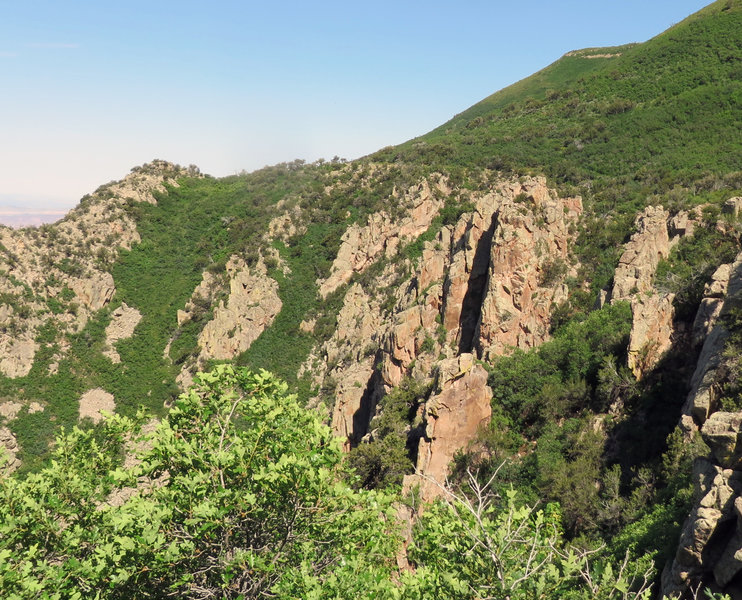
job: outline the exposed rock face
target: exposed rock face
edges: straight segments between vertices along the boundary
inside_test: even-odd
[[[193,384],[193,374],[203,368],[208,359],[230,360],[247,350],[266,328],[270,326],[281,309],[282,303],[278,294],[278,283],[267,275],[267,268],[262,257],[250,268],[240,256],[234,255],[227,262],[223,278],[207,271],[203,272],[201,281],[182,310],[177,310],[177,324],[179,328],[189,320],[200,319],[210,306],[214,307],[212,318],[204,327],[198,337],[199,353],[185,362],[176,381],[183,390]],[[165,349],[164,356],[170,359],[170,342]],[[227,294],[225,288],[225,279],[229,286]]]
[[[519,197],[501,206],[496,216],[496,224],[492,245],[487,285],[477,332],[477,347],[481,356],[488,359],[514,348],[528,349],[548,339],[551,306],[566,299],[567,291],[561,282],[568,269],[569,246],[573,236],[569,231],[570,224],[575,222],[582,210],[580,198],[560,199],[547,188],[543,180],[536,180],[532,186],[525,186],[519,194],[525,195],[525,206],[516,201]]]
[[[425,403],[423,414],[425,434],[419,443],[416,473],[405,477],[403,488],[408,491],[418,484],[421,500],[426,503],[441,495],[448,472],[448,467],[456,452],[466,447],[476,436],[480,428],[488,422],[491,416],[491,391],[487,384],[487,372],[482,366],[476,363],[472,354],[464,353],[455,358],[445,360],[440,363],[436,379],[436,393]]]
[[[733,197],[726,200],[723,206],[722,210],[725,214],[729,214],[736,218],[739,214],[742,207],[742,197]]]
[[[97,311],[110,301],[115,291],[115,287],[113,278],[110,273],[92,272],[89,276],[84,279],[74,279],[70,281],[68,285],[72,290],[79,301],[91,311]]]
[[[121,181],[108,185],[109,192],[124,201],[143,202],[156,204],[155,193],[161,193],[166,192],[165,183],[178,187],[176,178],[182,176],[200,176],[198,168],[192,165],[186,168],[161,160],[155,160],[150,163],[133,169],[130,175]]]
[[[698,425],[702,425],[711,413],[715,410],[719,395],[718,377],[717,371],[722,359],[722,351],[729,335],[722,323],[718,321],[718,317],[738,306],[742,298],[742,253],[736,257],[734,263],[728,267],[729,277],[726,283],[726,294],[722,302],[721,298],[713,298],[720,301],[722,306],[714,305],[714,311],[717,316],[713,318],[714,325],[706,338],[691,381],[691,390],[683,407],[683,414],[692,416]],[[715,274],[720,276],[707,287],[707,291],[715,294],[720,293],[725,286],[723,279],[728,269],[720,267]],[[698,313],[705,310],[703,304]],[[699,318],[705,320],[705,316]],[[696,322],[700,321],[698,316]]]
[[[298,207],[294,207],[291,211],[287,210],[270,221],[268,227],[268,238],[274,240],[280,240],[287,244],[291,237],[303,232],[307,229],[299,224],[301,221],[301,211]],[[277,209],[283,208],[283,200],[277,204]]]
[[[114,345],[120,340],[131,337],[142,316],[137,309],[127,306],[124,302],[122,305],[113,311],[111,321],[106,329],[106,348],[103,352],[104,355],[110,358],[113,363],[120,363],[121,359]]]
[[[133,202],[155,202],[154,191],[166,192],[165,183],[175,184],[175,178],[184,175],[197,175],[195,168],[185,169],[160,160],[135,169],[125,179],[101,187],[92,195],[87,197],[60,222],[35,229],[13,230],[0,227],[0,292],[9,300],[0,309],[0,372],[9,377],[20,377],[29,374],[38,347],[35,341],[40,327],[50,322],[62,332],[78,332],[83,328],[91,314],[109,303],[115,291],[114,281],[107,269],[121,249],[128,249],[140,239],[134,221],[126,210],[126,205]]]
[[[635,295],[652,290],[652,281],[660,259],[669,257],[670,248],[670,240],[667,227],[669,213],[660,206],[654,207],[649,206],[637,218],[635,224],[637,230],[626,245],[615,272],[612,301],[629,299]]]
[[[674,309],[673,304],[674,294],[655,294],[648,296],[637,296],[631,299],[632,317],[632,326],[628,348],[628,366],[638,379],[648,372],[672,346]]]
[[[667,224],[670,214],[661,207],[649,206],[638,216],[635,223],[636,231],[626,245],[615,272],[613,289],[611,295],[611,302],[626,300],[631,302],[633,318],[629,347],[628,366],[638,379],[648,371],[671,346],[672,324],[674,313],[672,302],[674,294],[656,294],[651,286],[660,259],[669,257],[671,242]],[[688,231],[687,224],[680,222],[675,224],[678,231]]]
[[[742,590],[736,588],[737,575],[742,571],[742,413],[716,411],[721,390],[723,357],[722,352],[729,334],[718,317],[738,305],[742,297],[742,254],[732,264],[718,269],[706,290],[706,296],[711,302],[701,306],[696,321],[698,333],[712,324],[711,330],[705,340],[691,383],[691,390],[684,406],[681,425],[689,435],[700,429],[701,436],[710,449],[710,457],[696,460],[693,476],[695,485],[694,506],[684,526],[676,555],[671,567],[663,573],[662,592],[667,595],[687,593],[689,586],[712,578],[720,588],[736,597]]]
[[[230,280],[229,297],[214,309],[214,317],[204,328],[199,337],[201,351],[199,362],[211,359],[231,359],[249,348],[252,343],[273,321],[281,308],[282,303],[278,295],[278,283],[267,276],[267,270],[262,259],[253,267],[249,268],[242,258],[233,256],[225,267]]]
[[[115,407],[115,403],[113,395],[100,388],[96,388],[86,392],[80,397],[79,404],[79,419],[90,418],[93,423],[98,423],[104,419],[102,411],[114,413]]]
[[[198,286],[194,289],[190,299],[186,303],[184,310],[177,310],[177,323],[180,327],[186,322],[196,317],[199,310],[203,311],[213,303],[218,284],[215,275],[205,270],[202,274],[202,279]]]
[[[673,246],[684,236],[693,234],[695,223],[692,217],[686,212],[679,213],[670,220],[669,213],[660,206],[649,207],[638,215],[635,223],[636,231],[625,246],[614,276],[614,284],[611,294],[611,302],[631,301],[633,320],[628,351],[628,365],[636,377],[640,378],[649,371],[672,346],[674,310],[673,304],[674,294],[657,292],[653,287],[653,280],[660,260],[668,257]]]
[[[0,474],[9,474],[20,468],[21,461],[16,457],[19,449],[15,435],[6,427],[0,427]]]
[[[353,274],[362,272],[382,256],[390,257],[396,253],[400,243],[414,239],[427,230],[443,204],[445,195],[450,192],[445,179],[439,178],[432,185],[426,180],[408,190],[404,197],[399,199],[404,211],[401,218],[395,217],[385,212],[377,213],[370,216],[365,226],[353,225],[343,235],[340,248],[331,268],[330,274],[326,280],[318,282],[320,296],[325,297],[342,285],[350,280]]]
[[[581,212],[580,199],[559,199],[541,177],[518,180],[498,180],[487,192],[446,191],[452,201],[471,203],[473,210],[463,213],[455,224],[444,226],[434,240],[425,243],[417,267],[406,261],[384,270],[367,292],[356,283],[347,290],[335,333],[303,368],[314,375],[317,386],[334,391],[333,430],[354,446],[365,434],[381,397],[408,377],[428,384],[441,358],[457,361],[459,356],[479,350],[485,356],[507,352],[513,346],[528,348],[548,338],[551,305],[565,292],[561,283],[568,271],[570,228]],[[376,291],[394,285],[392,310],[381,311]],[[438,441],[429,448],[435,467],[447,427],[442,424]],[[503,305],[519,314],[505,322]],[[398,273],[412,270],[411,276],[398,279]],[[443,456],[441,464],[447,465],[451,458]],[[552,281],[544,275],[552,268]],[[389,239],[402,237],[391,231]],[[515,266],[516,273],[502,274]]]
[[[694,345],[700,344],[708,337],[720,314],[724,302],[724,298],[727,292],[732,265],[728,264],[721,265],[713,274],[711,282],[707,283],[704,290],[704,295],[694,321],[692,336]]]
[[[11,401],[8,401],[0,403],[0,416],[6,421],[10,421],[16,418],[16,417],[24,405],[19,402]]]
[[[3,356],[0,359],[0,371],[6,376],[12,378],[25,376],[30,372],[38,345],[30,336],[28,332],[25,332],[18,337],[14,339],[4,336],[0,337],[0,354]]]
[[[366,294],[360,285],[354,283],[345,295],[343,307],[338,314],[336,332],[324,346],[323,353],[326,359],[318,362],[317,369],[327,368],[324,378],[325,386],[329,383],[335,386],[334,392],[335,398],[331,419],[333,431],[339,436],[346,440],[346,448],[356,444],[367,432],[368,425],[375,409],[380,393],[375,376],[375,358],[378,347],[379,326],[383,321],[378,301]]]
[[[742,413],[718,411],[712,414],[703,425],[701,432],[704,440],[711,450],[715,463],[724,469],[740,470],[742,466],[742,421]]]
[[[357,363],[338,369],[335,376],[340,378],[335,380],[336,386],[335,391],[336,401],[333,408],[331,426],[336,435],[346,441],[344,445],[346,450],[357,444],[366,433],[378,399],[378,394],[373,385],[374,365],[372,356]]]
[[[705,459],[698,459],[695,464],[693,478],[696,485],[694,493],[695,506],[685,524],[680,539],[679,548],[671,568],[662,573],[662,594],[668,597],[685,593],[690,585],[701,580],[705,575],[712,575],[720,586],[725,587],[742,568],[742,536],[740,532],[742,525],[742,474],[730,469],[724,469]]]

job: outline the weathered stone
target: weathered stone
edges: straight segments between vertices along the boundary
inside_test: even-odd
[[[108,303],[111,299],[115,291],[115,287],[113,278],[111,274],[107,272],[94,272],[82,279],[73,279],[69,281],[67,285],[75,292],[76,297],[81,303],[92,311],[97,311]]]
[[[375,213],[369,217],[366,226],[353,225],[343,234],[338,254],[332,265],[330,274],[326,280],[317,280],[320,296],[325,297],[342,285],[350,280],[354,273],[361,273],[382,256],[394,256],[401,242],[413,240],[426,231],[442,206],[444,196],[450,191],[444,179],[439,177],[432,185],[425,179],[418,185],[411,187],[399,201],[404,210],[402,217],[395,217],[385,212]]]
[[[16,457],[19,449],[15,435],[6,427],[0,427],[0,474],[9,474],[15,471],[21,465],[21,461]]]
[[[436,379],[436,392],[425,404],[423,415],[426,433],[419,443],[416,474],[404,478],[403,488],[407,491],[419,485],[420,499],[427,504],[439,495],[447,477],[449,465],[456,452],[467,446],[476,436],[480,428],[487,423],[491,415],[490,404],[492,393],[487,384],[487,371],[475,362],[473,355],[464,353],[455,358],[441,361]]]
[[[346,450],[359,441],[361,437],[367,433],[367,428],[373,413],[375,406],[374,398],[369,397],[369,386],[374,370],[373,356],[342,370],[342,377],[336,381],[335,398],[331,424],[334,434],[344,440]]]
[[[710,282],[706,284],[704,291],[704,295],[694,320],[692,332],[692,341],[694,345],[699,345],[707,338],[721,313],[731,274],[731,264],[723,264],[713,274]]]
[[[115,347],[116,343],[122,339],[130,338],[133,334],[135,329],[142,317],[138,310],[123,303],[113,311],[111,320],[106,329],[106,347],[103,351],[104,355],[111,359],[112,363],[120,363],[121,359]]]
[[[249,268],[241,258],[234,256],[227,262],[226,271],[230,278],[230,292],[226,301],[222,301],[214,310],[214,317],[206,324],[199,337],[201,352],[198,359],[199,364],[209,359],[231,359],[249,348],[253,341],[271,324],[282,307],[282,303],[278,295],[278,283],[269,277],[265,265],[261,259],[254,267]]]
[[[99,423],[104,418],[103,411],[113,413],[115,409],[115,401],[113,395],[100,388],[96,388],[86,392],[80,397],[79,404],[79,419],[90,418],[93,423]]]
[[[199,311],[203,311],[205,307],[210,306],[214,300],[214,293],[217,287],[216,277],[208,271],[202,272],[202,279],[191,295],[191,297],[186,303],[184,310],[177,310],[177,323],[179,327],[188,321],[199,315]]]
[[[672,346],[674,308],[673,307],[674,294],[635,295],[631,300],[632,316],[632,326],[628,349],[628,366],[638,379],[648,372]]]
[[[0,372],[9,377],[25,376],[30,372],[37,349],[35,342],[40,328],[48,323],[63,333],[80,332],[93,313],[109,303],[116,289],[108,267],[122,249],[127,249],[140,240],[135,221],[125,206],[132,202],[155,202],[153,193],[166,193],[165,183],[176,185],[175,178],[186,174],[194,176],[198,174],[194,169],[185,169],[160,160],[135,169],[121,181],[105,185],[86,198],[59,222],[36,229],[13,230],[0,227],[0,243],[4,249],[0,254],[0,293],[13,295],[23,307],[23,318],[14,318],[7,309],[0,309],[0,320],[6,324],[13,318],[13,326],[0,331]],[[67,349],[61,348],[50,365],[48,372],[53,374]],[[55,311],[48,311],[54,301]],[[75,297],[67,297],[71,289]]]
[[[693,582],[698,580],[714,568],[723,549],[712,551],[708,546],[715,533],[725,527],[733,517],[732,513],[733,500],[740,490],[740,483],[737,478],[725,477],[721,469],[707,460],[699,458],[694,465],[695,498],[697,503],[685,523],[681,533],[677,551],[672,566],[663,573],[662,584],[662,595],[670,597],[684,593]]]
[[[670,241],[667,225],[669,213],[660,206],[656,207],[649,206],[637,218],[635,223],[636,231],[626,245],[614,275],[614,285],[612,293],[612,301],[626,300],[639,293],[650,291],[652,287],[652,282],[659,260],[669,256],[670,248]]]
[[[723,468],[738,469],[742,466],[742,444],[740,444],[740,426],[742,422],[742,413],[735,413],[718,411],[713,413],[705,422],[701,429],[702,437],[711,450],[716,463]]]
[[[26,331],[15,338],[0,336],[0,371],[6,376],[10,378],[22,377],[28,375],[32,367],[35,354],[38,349],[38,344],[32,339],[28,339],[30,332]]]
[[[562,281],[569,269],[569,249],[573,236],[570,232],[570,224],[575,222],[582,210],[580,198],[559,199],[550,193],[543,180],[537,178],[518,187],[518,193],[505,195],[496,214],[486,286],[481,305],[481,312],[475,338],[478,351],[482,357],[488,359],[516,348],[528,349],[547,340],[552,306],[566,299],[567,291]],[[524,194],[527,202],[517,202]]]
[[[671,218],[668,224],[668,231],[670,238],[670,243],[671,247],[683,237],[693,235],[695,230],[696,222],[692,215],[685,211],[679,211],[675,216]]]
[[[691,382],[691,388],[683,408],[683,414],[693,416],[699,424],[703,424],[710,414],[716,407],[720,394],[718,369],[722,361],[722,352],[728,338],[729,333],[717,317],[711,330],[705,339]],[[726,290],[722,306],[718,313],[719,317],[732,309],[737,305],[742,294],[742,252],[729,267],[729,276],[726,278],[726,269],[717,269],[718,280],[711,282],[709,292],[717,293],[724,288],[723,279],[727,279]]]
[[[21,403],[13,401],[7,401],[0,403],[0,416],[6,421],[11,421],[15,419],[20,411],[24,407]]]
[[[722,213],[731,215],[736,218],[739,214],[741,208],[742,210],[742,197],[734,197],[727,199],[722,207]]]

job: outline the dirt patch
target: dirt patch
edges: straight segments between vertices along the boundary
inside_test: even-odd
[[[79,403],[79,419],[90,418],[95,423],[99,423],[103,418],[102,411],[114,412],[115,408],[115,403],[113,395],[100,388],[96,388],[85,392],[81,397]]]

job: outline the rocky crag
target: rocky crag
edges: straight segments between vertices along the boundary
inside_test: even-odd
[[[569,299],[568,281],[580,268],[573,254],[583,209],[580,197],[562,197],[540,177],[511,178],[488,172],[478,185],[466,188],[437,173],[391,192],[386,207],[349,226],[340,236],[339,247],[329,270],[315,282],[319,299],[340,298],[331,334],[313,347],[300,372],[318,393],[313,401],[349,450],[375,438],[374,419],[380,416],[382,400],[393,390],[413,380],[422,391],[408,433],[413,444],[414,473],[405,476],[403,486],[425,504],[440,495],[456,453],[471,448],[490,419],[492,396],[484,363],[514,350],[535,348],[549,339],[554,308]],[[672,213],[661,206],[649,206],[636,216],[633,233],[623,246],[611,286],[601,294],[602,302],[629,302],[633,313],[627,365],[637,380],[644,378],[681,342],[701,353],[680,424],[689,438],[699,434],[711,450],[695,467],[696,503],[684,529],[677,555],[663,576],[666,593],[683,592],[700,581],[713,581],[721,589],[732,590],[742,569],[742,455],[737,446],[741,413],[720,410],[720,398],[729,369],[724,352],[730,335],[724,320],[741,302],[742,258],[713,272],[693,324],[677,323],[674,294],[660,290],[655,280],[658,267],[682,239],[693,235],[702,218],[700,210]],[[116,301],[116,286],[109,268],[119,254],[140,241],[131,207],[151,202],[180,176],[199,176],[196,171],[158,162],[138,169],[120,182],[101,187],[58,225],[17,231],[1,229],[0,373],[10,380],[24,377],[32,370],[47,327],[60,331],[46,376],[54,376],[70,347],[64,335],[79,332],[98,314],[106,314],[101,354],[112,364],[122,363],[116,344],[135,335],[144,315],[136,308]],[[231,360],[246,352],[285,309],[275,269],[288,276],[292,273],[277,248],[289,249],[306,229],[306,208],[289,198],[279,202],[255,259],[232,253],[219,269],[206,270],[168,329],[170,339],[163,356],[171,365],[170,346],[194,323],[199,323],[195,350],[176,365],[181,389],[191,384],[194,374],[214,361]],[[0,398],[0,443],[9,451],[4,470],[17,469],[22,448],[11,427],[18,414],[44,412],[44,403]],[[77,416],[95,423],[118,407],[116,395],[93,384],[78,392]],[[317,319],[306,314],[300,331],[311,336]]]
[[[742,569],[742,448],[738,442],[742,428],[742,413],[725,411],[720,405],[725,385],[729,378],[728,366],[736,358],[725,352],[730,336],[729,326],[723,317],[742,306],[742,254],[735,261],[716,270],[710,283],[706,285],[704,298],[694,324],[693,334],[696,341],[703,339],[703,345],[691,383],[691,389],[684,405],[680,424],[688,439],[699,435],[709,448],[708,456],[696,459],[693,472],[694,490],[694,505],[684,525],[675,558],[663,574],[663,591],[666,595],[681,594],[700,583],[714,585],[737,598],[742,591],[740,576]]]
[[[333,391],[331,424],[350,448],[374,432],[368,430],[380,398],[408,377],[424,383],[432,390],[418,411],[424,432],[418,452],[417,471],[426,501],[436,496],[436,483],[444,483],[448,465],[456,451],[466,447],[489,417],[489,392],[485,370],[475,362],[519,348],[529,349],[549,338],[550,309],[567,296],[563,280],[574,267],[570,249],[582,206],[579,198],[560,198],[541,178],[497,179],[484,191],[472,192],[452,189],[439,180],[433,186],[422,184],[411,194],[413,210],[393,228],[376,219],[346,235],[329,277],[319,289],[335,289],[335,281],[347,281],[370,265],[369,254],[389,260],[398,254],[399,240],[411,239],[410,231],[423,232],[432,220],[430,216],[443,202],[434,199],[431,189],[467,208],[454,223],[442,227],[433,240],[424,243],[419,262],[406,259],[388,265],[365,286],[355,283],[346,291],[333,337],[315,350],[304,369],[314,373],[316,387]],[[378,289],[387,289],[387,309],[381,306]]]
[[[135,169],[123,180],[103,186],[86,198],[58,224],[18,230],[0,227],[0,291],[3,301],[0,310],[0,373],[11,378],[28,375],[39,347],[37,339],[39,330],[47,324],[64,331],[81,331],[91,314],[108,304],[115,293],[115,285],[109,269],[121,249],[128,249],[140,240],[134,221],[126,207],[141,202],[156,203],[153,193],[165,191],[164,183],[177,185],[176,178],[185,175],[197,175],[195,168],[183,169],[160,160]]]

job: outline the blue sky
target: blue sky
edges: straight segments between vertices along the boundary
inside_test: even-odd
[[[579,0],[514,2],[497,0],[336,2],[170,1],[0,0],[0,207],[14,206],[30,210],[66,210],[99,185],[124,176],[134,166],[156,158],[199,166],[205,173],[222,176],[296,158],[355,158],[427,132],[488,95],[548,65],[569,50],[646,40],[709,3],[703,0]]]

